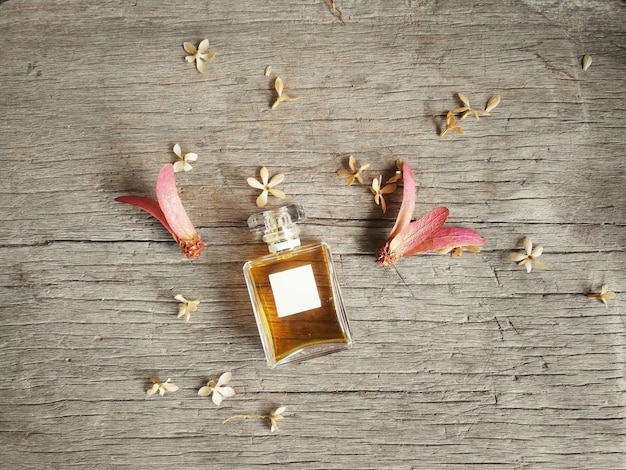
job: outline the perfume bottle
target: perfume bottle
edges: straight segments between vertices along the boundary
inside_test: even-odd
[[[246,262],[243,269],[256,321],[269,367],[274,367],[285,363],[299,361],[351,347],[353,342],[329,247],[325,243],[301,244],[297,223],[304,220],[304,211],[300,205],[291,205],[253,215],[247,221],[252,231],[263,233],[263,239],[268,245],[271,254]]]

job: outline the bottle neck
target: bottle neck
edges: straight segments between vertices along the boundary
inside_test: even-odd
[[[285,240],[280,242],[272,243],[268,243],[268,248],[271,253],[276,253],[285,251],[293,249],[301,246],[300,238],[292,238],[294,239]]]

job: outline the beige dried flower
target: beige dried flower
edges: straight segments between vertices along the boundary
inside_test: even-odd
[[[284,175],[279,173],[273,176],[269,180],[269,173],[267,167],[261,167],[260,174],[261,180],[260,182],[254,178],[250,177],[246,181],[251,187],[262,190],[262,193],[256,198],[256,205],[259,207],[264,207],[267,203],[269,193],[280,199],[285,199],[285,192],[274,187],[284,181]]]
[[[533,265],[542,269],[548,269],[548,265],[536,259],[543,253],[543,247],[539,246],[534,247],[530,237],[524,237],[523,244],[525,252],[524,253],[514,252],[509,253],[508,258],[521,266],[525,266],[528,273],[530,273]]]
[[[481,251],[480,246],[460,246],[456,247],[451,247],[434,251],[439,254],[449,254],[452,250],[452,256],[460,256],[464,250],[473,253],[477,253]]]
[[[458,134],[463,134],[463,130],[457,122],[453,112],[449,110],[446,117],[446,124],[444,129],[440,132],[440,137],[444,137],[449,130],[452,130]]]
[[[485,111],[488,113],[491,111],[500,104],[501,98],[499,94],[496,94],[489,99],[486,105]]]
[[[198,390],[198,395],[204,397],[211,395],[213,403],[218,406],[220,406],[224,398],[229,398],[235,395],[235,392],[233,388],[229,386],[225,386],[232,378],[232,372],[224,372],[219,378],[217,382],[211,380]]]
[[[585,71],[589,68],[592,63],[592,56],[587,54],[585,54],[582,59],[582,69]]]
[[[397,169],[395,172],[394,176],[393,176],[386,181],[386,184],[395,183],[402,180],[402,166],[404,162],[403,161],[398,159],[397,161],[396,159],[396,165]]]
[[[190,153],[182,154],[181,148],[179,144],[175,144],[173,148],[173,152],[180,160],[174,163],[174,172],[189,171],[193,168],[189,162],[193,162],[197,160],[198,155],[194,153]]]
[[[196,69],[201,73],[205,73],[206,69],[205,61],[211,61],[215,56],[215,52],[207,53],[209,47],[209,39],[205,39],[200,42],[197,49],[192,43],[188,42],[184,42],[183,46],[185,50],[189,55],[184,58],[190,63],[195,61]]]
[[[180,306],[177,318],[183,317],[186,324],[189,320],[192,312],[195,312],[200,301],[198,300],[188,300],[184,298],[180,293],[173,298],[184,304]]]
[[[362,171],[366,170],[370,165],[369,163],[357,168],[357,162],[355,156],[349,155],[349,165],[350,171],[345,169],[339,169],[337,172],[338,175],[342,177],[347,178],[346,185],[351,186],[356,181],[363,185]]]
[[[601,292],[597,294],[588,294],[587,297],[589,299],[593,299],[601,301],[607,309],[608,307],[607,299],[616,299],[616,293],[608,290],[608,284],[603,284],[601,288]]]
[[[287,95],[287,94],[283,92],[284,84],[281,78],[277,77],[274,83],[274,87],[277,93],[277,99],[270,108],[274,109],[283,101],[290,101],[297,100],[297,97],[291,97]]]
[[[146,392],[148,396],[151,396],[158,392],[160,396],[164,395],[166,391],[171,392],[178,391],[179,387],[171,382],[169,378],[164,382],[162,382],[155,378],[151,376],[150,380],[153,384]]]
[[[465,119],[469,114],[473,114],[478,121],[479,116],[485,116],[489,115],[489,111],[476,110],[471,108],[468,98],[462,93],[457,93],[458,98],[460,99],[464,106],[456,109],[453,112],[454,114],[458,113],[462,113],[460,117],[460,121],[461,120]]]
[[[383,214],[386,212],[386,203],[384,198],[384,194],[388,194],[392,193],[396,190],[397,186],[395,183],[386,184],[381,189],[382,175],[378,178],[374,178],[370,190],[374,196],[375,203],[381,206]]]
[[[223,425],[233,419],[243,418],[244,419],[270,419],[270,431],[272,432],[279,431],[277,421],[284,418],[283,414],[287,408],[284,406],[280,406],[274,410],[268,415],[254,415],[242,414],[234,415],[224,420],[222,423]]]

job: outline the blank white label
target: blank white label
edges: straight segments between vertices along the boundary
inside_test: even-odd
[[[283,317],[299,313],[321,307],[321,302],[311,264],[268,275],[274,298],[277,311],[278,317]]]

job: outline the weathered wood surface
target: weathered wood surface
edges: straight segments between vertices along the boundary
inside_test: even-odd
[[[10,0],[0,2],[0,189],[2,196],[0,235],[0,456],[2,468],[280,468],[369,469],[392,468],[626,468],[625,240],[626,21],[624,1],[337,1],[346,25],[334,18],[323,0],[217,2]],[[251,243],[244,219],[253,212],[256,193],[244,181],[263,165],[284,173],[288,201],[304,204],[310,217],[303,234],[333,245],[357,345],[350,351],[275,370],[266,369],[240,266],[265,248]],[[373,252],[389,231],[399,206],[400,192],[389,197],[389,211],[383,217],[366,187],[346,187],[335,173],[351,154],[372,165],[369,177],[392,170],[396,159],[407,160],[415,170],[419,190],[416,217],[439,204],[451,207],[450,223],[476,228],[489,241],[481,253],[454,258],[430,254],[403,260],[389,270],[374,264]],[[186,209],[209,244],[200,262],[186,262],[165,230],[146,214],[112,200],[122,194],[152,195],[159,167],[175,159],[170,148],[177,142],[201,155],[192,172],[177,177]],[[459,106],[454,94],[463,91],[477,108],[498,92],[503,102],[489,118],[463,120],[465,135],[438,136],[446,111]],[[542,246],[550,270],[527,273],[505,258],[525,234]],[[195,394],[204,381],[230,369],[237,395],[219,408]],[[217,56],[203,76],[184,60],[183,42],[208,38]],[[288,406],[279,434],[271,435],[266,422],[247,420],[219,423],[235,413],[266,413],[279,403]],[[161,398],[144,395],[149,377],[172,378],[182,389]],[[203,301],[188,325],[176,318],[176,292]],[[270,111],[273,78],[279,74],[297,100]],[[618,294],[607,309],[583,296],[605,283]],[[583,53],[594,57],[586,73],[580,66]],[[262,74],[269,63],[273,77]]]

